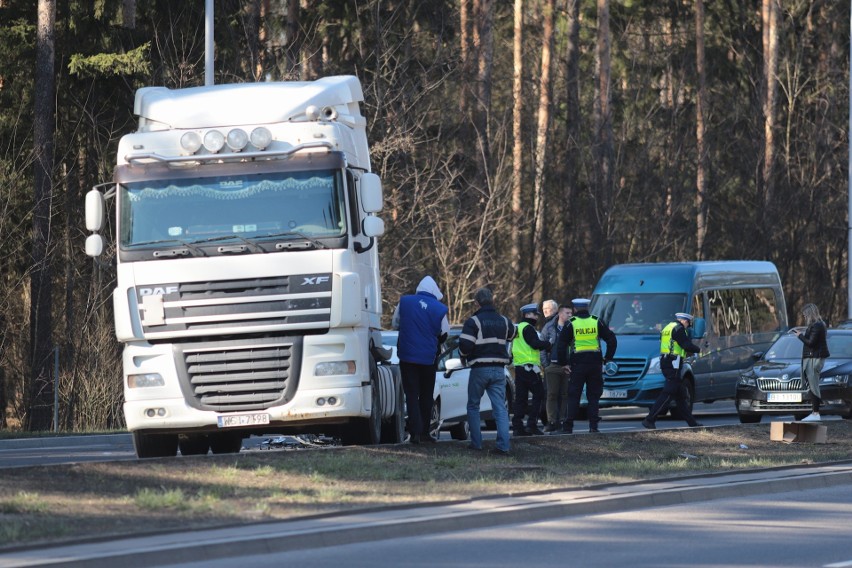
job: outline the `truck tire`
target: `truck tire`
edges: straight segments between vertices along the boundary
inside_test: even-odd
[[[132,436],[135,450],[138,458],[172,457],[176,456],[178,448],[178,436],[175,434],[147,434],[139,431],[135,431]]]
[[[371,412],[369,418],[360,418],[352,420],[349,424],[342,427],[341,432],[341,440],[344,445],[374,445],[381,442],[382,424],[382,414],[381,399],[378,386],[378,372],[372,355],[370,356],[371,372],[370,390],[371,396]]]
[[[210,448],[213,454],[218,454],[239,453],[242,446],[243,435],[238,432],[227,432],[221,433],[210,434],[209,438]]]
[[[181,455],[185,456],[192,455],[205,455],[209,452],[210,444],[209,439],[207,435],[180,435],[178,438],[178,445]]]
[[[381,442],[386,443],[395,444],[404,442],[405,438],[405,416],[404,412],[405,406],[404,396],[401,381],[395,381],[395,407],[394,414],[387,420],[383,422],[381,433]]]

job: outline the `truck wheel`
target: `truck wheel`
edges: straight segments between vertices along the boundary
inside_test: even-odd
[[[687,393],[686,402],[687,407],[691,414],[694,406],[694,387],[691,378],[684,379],[684,385],[686,388]],[[676,407],[672,406],[670,411],[672,418],[677,419],[683,420],[684,418],[677,409]]]
[[[241,449],[243,437],[241,433],[235,432],[230,432],[226,433],[218,433],[209,435],[210,448],[213,454],[218,454],[239,453]]]
[[[170,457],[176,456],[178,448],[178,436],[173,434],[147,434],[137,431],[133,433],[133,442],[136,453],[139,458]]]
[[[461,440],[463,441],[469,438],[470,431],[470,427],[468,421],[464,421],[450,428],[450,432],[452,439],[457,440]]]
[[[374,445],[380,443],[381,439],[382,423],[381,399],[379,393],[377,372],[374,367],[371,371],[371,381],[370,385],[371,397],[371,412],[369,418],[360,418],[352,420],[349,424],[342,427],[341,432],[341,440],[344,445]]]
[[[400,382],[396,381],[396,401],[394,414],[382,424],[381,437],[381,442],[395,444],[404,442],[405,436],[404,393]]]
[[[207,435],[180,435],[178,438],[178,445],[181,455],[185,456],[192,455],[205,455],[209,452],[210,444],[209,439]]]

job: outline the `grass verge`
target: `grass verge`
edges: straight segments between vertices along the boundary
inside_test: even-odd
[[[255,451],[234,455],[4,469],[0,480],[0,548],[168,530],[183,530],[249,522],[268,521],[356,509],[467,499],[496,494],[511,494],[695,474],[837,461],[852,459],[852,424],[848,421],[828,422],[828,444],[787,444],[769,441],[769,424],[593,435],[549,436],[513,439],[510,457],[492,455],[493,441],[481,452],[467,450],[465,442],[445,442],[440,444],[334,448],[288,451]]]

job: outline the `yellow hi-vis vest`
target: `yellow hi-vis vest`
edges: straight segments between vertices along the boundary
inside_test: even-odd
[[[540,355],[538,350],[532,348],[525,340],[523,336],[523,330],[531,324],[525,321],[518,324],[518,332],[517,336],[512,343],[513,365],[520,366],[527,364],[540,365]]]
[[[670,354],[682,357],[686,356],[686,351],[676,342],[672,339],[672,335],[675,328],[680,323],[676,322],[671,322],[661,331],[661,340],[660,353],[664,355]]]
[[[575,316],[570,319],[572,325],[574,338],[574,352],[600,351],[600,346],[598,334],[598,320],[596,316],[591,316],[584,318],[580,318]]]

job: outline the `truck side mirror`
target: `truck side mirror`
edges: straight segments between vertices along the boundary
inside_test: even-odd
[[[382,184],[378,175],[371,173],[366,173],[361,175],[360,180],[360,191],[362,208],[367,213],[376,213],[382,210],[383,206]]]
[[[693,324],[693,337],[697,339],[703,338],[706,332],[706,322],[704,318],[695,318]]]
[[[99,257],[103,252],[104,244],[102,236],[98,234],[92,234],[87,237],[85,244],[85,251],[88,256],[93,257]]]
[[[95,189],[91,189],[86,195],[85,202],[85,215],[86,229],[93,232],[102,230],[105,220],[105,201],[103,193]]]
[[[385,228],[383,219],[375,216],[368,216],[363,221],[362,228],[364,236],[371,237],[377,237],[383,235]]]

